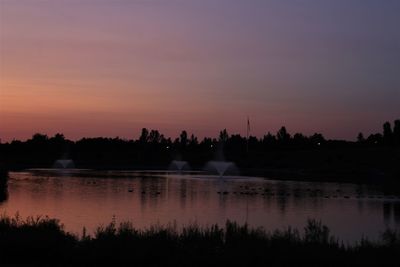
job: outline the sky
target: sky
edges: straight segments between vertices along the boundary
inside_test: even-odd
[[[226,128],[229,133],[246,134],[247,116],[251,120],[251,134],[260,137],[269,131],[274,133],[283,125],[292,133],[299,132],[310,134],[320,131],[327,138],[354,140],[361,130],[365,135],[381,131],[383,122],[400,118],[400,0],[157,0],[0,0],[0,140],[5,141],[16,139],[25,140],[37,132],[53,135],[59,131],[70,139],[99,136],[137,138],[142,127],[157,129],[167,136],[175,137],[184,129],[200,137],[217,135],[220,130]]]

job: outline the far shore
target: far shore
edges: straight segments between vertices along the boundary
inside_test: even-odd
[[[240,169],[238,173],[232,174],[227,172],[226,176],[233,175],[238,176],[259,177],[277,180],[315,182],[351,183],[360,184],[371,184],[384,185],[388,187],[395,186],[395,188],[399,188],[400,180],[379,170],[368,168],[340,169],[311,169],[279,168],[249,168],[247,169]],[[162,172],[177,171],[165,166],[132,166],[110,165],[106,166],[88,165],[81,165],[77,164],[77,169],[83,170],[104,171],[141,171]],[[52,166],[31,166],[19,166],[8,170],[11,171],[21,171],[33,169],[51,169]],[[189,172],[197,173],[212,174],[200,167],[192,167]]]

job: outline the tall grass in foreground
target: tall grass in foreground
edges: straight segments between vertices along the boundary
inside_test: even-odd
[[[66,233],[59,221],[46,217],[41,217],[22,219],[17,216],[11,218],[3,216],[0,220],[0,264],[9,263],[35,263],[56,265],[83,264],[98,264],[107,262],[112,265],[132,263],[134,265],[160,266],[164,265],[185,266],[207,266],[212,265],[235,266],[320,266],[367,265],[382,266],[386,265],[399,266],[400,240],[400,233],[388,230],[382,236],[382,240],[375,242],[361,240],[353,246],[345,246],[332,236],[328,228],[318,221],[309,220],[306,227],[301,231],[291,228],[269,232],[260,228],[254,229],[247,226],[228,221],[224,228],[217,225],[204,228],[196,226],[189,226],[179,231],[172,227],[152,227],[146,230],[135,229],[131,224],[127,222],[116,225],[115,221],[104,227],[99,227],[93,236],[84,234],[80,237]]]

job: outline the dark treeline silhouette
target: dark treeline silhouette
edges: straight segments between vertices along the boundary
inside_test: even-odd
[[[8,143],[0,143],[0,161],[10,169],[18,169],[38,167],[45,168],[52,167],[56,159],[73,159],[77,168],[116,169],[166,169],[172,160],[184,160],[189,162],[193,169],[201,169],[208,160],[228,160],[236,163],[242,174],[259,175],[267,175],[275,177],[310,179],[317,178],[324,174],[324,179],[330,180],[379,179],[399,180],[400,174],[399,166],[400,158],[400,120],[396,120],[392,126],[388,121],[383,126],[383,132],[369,135],[366,139],[361,132],[358,136],[356,142],[339,140],[326,140],[322,134],[316,133],[310,136],[299,133],[291,134],[283,127],[274,134],[269,132],[261,138],[253,136],[247,138],[237,134],[230,135],[225,129],[221,131],[218,138],[205,138],[201,141],[195,136],[184,131],[175,139],[167,138],[157,130],[142,129],[140,136],[136,139],[128,140],[117,138],[86,138],[76,141],[67,140],[63,134],[57,134],[52,137],[37,133],[30,139],[24,142],[15,140]]]
[[[147,230],[139,230],[134,228],[130,222],[121,223],[118,227],[114,221],[107,226],[98,228],[93,236],[88,236],[84,231],[81,237],[65,232],[57,220],[44,217],[22,219],[17,216],[13,218],[5,217],[0,218],[0,264],[33,264],[55,266],[68,266],[77,264],[88,266],[96,266],[106,263],[113,266],[119,265],[152,266],[398,266],[398,255],[400,248],[400,233],[387,229],[382,235],[380,240],[372,242],[364,239],[353,245],[344,245],[331,235],[328,227],[315,220],[309,220],[303,232],[291,228],[269,232],[262,229],[252,229],[247,226],[228,221],[224,228],[216,225],[205,228],[197,226],[187,226],[180,231],[171,227],[151,227]]]

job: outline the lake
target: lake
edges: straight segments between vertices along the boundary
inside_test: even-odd
[[[302,229],[309,217],[320,220],[330,228],[333,234],[340,239],[350,243],[365,237],[374,240],[387,228],[400,230],[400,196],[377,185],[360,185],[344,183],[333,183],[284,181],[251,177],[225,177],[209,176],[196,172],[180,174],[164,171],[155,172],[137,171],[103,171],[81,170],[60,171],[49,169],[37,169],[20,172],[9,172],[8,197],[0,202],[0,213],[12,216],[18,212],[21,217],[43,215],[59,219],[67,231],[81,235],[84,226],[90,234],[100,225],[106,225],[114,219],[118,222],[129,221],[137,228],[148,228],[152,225],[174,225],[178,227],[191,224],[205,226],[217,223],[223,226],[228,219],[242,224],[247,223],[253,227],[262,227],[268,230],[282,229],[289,226]]]

